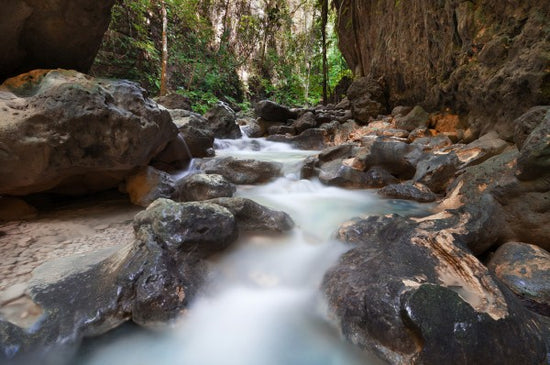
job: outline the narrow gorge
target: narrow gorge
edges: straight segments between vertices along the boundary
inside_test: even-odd
[[[78,0],[7,0],[1,13],[0,105],[0,364],[84,365],[125,364],[241,365],[478,364],[550,364],[550,13],[550,3],[531,1],[304,1]]]

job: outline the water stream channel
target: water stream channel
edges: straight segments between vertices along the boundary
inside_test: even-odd
[[[317,152],[296,150],[285,144],[270,142],[260,139],[216,140],[216,154],[237,157],[280,162],[284,164],[284,176],[268,184],[259,186],[239,186],[236,195],[252,199],[269,207],[287,212],[295,220],[296,226],[291,232],[280,235],[249,234],[240,238],[233,249],[210,261],[210,284],[202,297],[198,298],[183,318],[171,329],[158,333],[121,329],[118,334],[88,346],[81,352],[78,363],[85,365],[145,364],[168,365],[335,365],[378,364],[378,360],[359,351],[345,342],[327,317],[319,287],[323,274],[348,247],[331,238],[341,223],[355,216],[394,213],[405,215],[422,215],[431,207],[406,201],[380,199],[374,190],[348,190],[326,186],[315,180],[300,180],[299,173],[303,159]]]

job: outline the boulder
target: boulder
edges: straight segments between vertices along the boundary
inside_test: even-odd
[[[205,114],[205,117],[208,121],[208,128],[212,131],[215,138],[237,139],[243,137],[239,127],[236,122],[237,120],[235,112],[226,104],[220,101]]]
[[[193,157],[189,148],[186,143],[184,135],[180,132],[176,138],[169,142],[165,149],[155,156],[150,163],[153,166],[163,171],[172,172],[184,169],[188,166],[190,161]]]
[[[536,127],[533,130],[525,140],[521,147],[517,162],[518,170],[518,178],[521,180],[531,180],[549,175],[550,173],[550,109],[545,115],[540,124]]]
[[[431,202],[436,201],[437,197],[427,186],[418,182],[405,182],[407,183],[394,184],[388,185],[379,190],[378,194],[385,197],[390,198],[396,199],[411,200],[424,203],[425,202]]]
[[[265,125],[260,124],[258,121],[252,118],[241,118],[237,120],[237,124],[240,126],[241,130],[247,137],[252,138],[260,138],[264,136],[266,132]]]
[[[232,157],[222,157],[220,158],[206,159],[201,161],[197,161],[196,167],[207,174],[217,174],[221,175],[234,184],[255,184],[267,182],[277,177],[281,176],[282,170],[282,165],[277,163],[247,159],[236,159]]]
[[[508,242],[498,248],[488,263],[488,267],[502,283],[503,283],[515,294],[520,298],[527,308],[546,316],[550,316],[550,253],[547,251],[537,246],[518,242]]]
[[[418,128],[426,128],[429,123],[429,114],[420,106],[415,106],[409,113],[404,116],[400,116],[395,118],[395,127],[399,129],[403,129],[408,131],[412,131]]]
[[[326,129],[322,128],[312,128],[306,130],[300,134],[296,136],[286,135],[271,135],[267,137],[267,140],[277,142],[289,143],[296,148],[306,150],[321,150],[327,147],[328,142],[329,134]]]
[[[379,115],[387,113],[386,106],[386,102],[384,94],[384,90],[380,83],[368,77],[360,77],[351,84],[347,91],[347,96],[350,101],[353,118],[355,118],[358,122],[363,124],[368,123],[370,119]]]
[[[282,232],[291,230],[295,225],[292,219],[286,212],[272,210],[249,199],[238,197],[233,198],[218,198],[209,200],[208,202],[222,206],[228,209],[235,217],[238,226],[241,231],[252,232]]]
[[[414,137],[414,140],[410,143],[412,144],[421,146],[424,151],[428,151],[439,150],[452,145],[453,143],[447,135],[442,135],[430,136],[432,135],[424,137]],[[419,129],[414,129],[417,130]]]
[[[270,122],[278,122],[285,123],[288,119],[297,119],[297,113],[292,111],[286,107],[269,100],[262,100],[255,105],[254,109],[256,116]]]
[[[518,300],[495,281],[485,266],[463,247],[460,237],[455,236],[454,224],[439,215],[418,219],[409,219],[393,215],[381,217],[372,216],[365,219],[357,219],[342,225],[338,232],[338,239],[356,246],[341,256],[338,263],[325,274],[322,286],[328,301],[330,311],[335,317],[344,336],[359,347],[373,352],[389,363],[396,364],[411,363],[426,364],[451,363],[542,363],[546,361],[548,329],[538,317],[525,309]]]
[[[195,158],[208,157],[213,155],[213,151],[214,135],[213,131],[209,129],[209,123],[207,119],[198,114],[184,110],[179,109],[175,110],[169,110],[174,122],[183,136],[183,137],[191,155]]]
[[[131,202],[136,205],[146,207],[159,198],[170,198],[174,195],[175,189],[175,184],[170,175],[151,166],[146,166],[127,178],[125,187],[125,191],[129,194]]]
[[[299,134],[304,131],[311,128],[315,128],[317,126],[317,122],[315,114],[311,112],[306,112],[297,119],[292,125],[295,129],[298,134]]]
[[[418,162],[423,156],[422,149],[418,146],[408,144],[404,142],[382,137],[376,138],[365,138],[362,142],[362,146],[354,159],[353,166],[364,171],[374,166],[380,166],[395,176],[401,179],[409,179],[413,177],[416,171],[416,166]]]
[[[355,145],[350,143],[341,144],[336,146],[327,148],[321,151],[318,156],[318,159],[321,164],[327,162],[337,159],[345,159],[349,158],[353,156],[355,151]]]
[[[175,196],[177,201],[202,201],[215,198],[224,197],[232,197],[236,190],[236,187],[221,175],[215,174],[203,174],[199,173],[186,176],[177,183]]]
[[[134,229],[136,233],[136,238],[145,242],[152,240],[163,243],[169,251],[194,254],[200,257],[205,257],[220,251],[226,248],[238,238],[237,226],[234,215],[224,207],[210,203],[202,202],[195,202],[177,203],[168,199],[158,199],[144,211],[137,214],[134,220]]]
[[[84,0],[77,3],[66,0],[60,0],[45,2],[37,0],[19,1],[10,0],[3,2],[0,17],[0,34],[2,34],[2,49],[0,57],[0,84],[7,78],[35,69],[64,68],[87,72],[92,64],[102,41],[111,19],[111,8],[115,2],[114,0],[104,0],[100,1]]]
[[[348,188],[378,188],[390,184],[396,183],[397,179],[388,172],[382,168],[377,166],[371,167],[367,172],[358,170],[350,166],[343,160],[338,159],[320,165],[319,180],[326,185],[343,187]]]
[[[443,154],[441,153],[429,155],[419,161],[416,167],[416,172],[413,178],[413,182],[419,182],[427,186],[432,191],[435,193],[443,193],[454,179],[458,169],[459,163],[458,156],[453,152]]]
[[[3,117],[0,122],[0,194],[21,195],[44,191],[53,191],[64,194],[82,194],[116,187],[137,167],[145,166],[177,136],[178,132],[167,111],[146,97],[145,91],[133,82],[95,79],[75,71],[57,70],[39,70],[7,80],[0,88],[0,107]]]
[[[268,127],[268,135],[288,135],[295,136],[296,134],[296,128],[292,125],[289,126],[285,125],[275,125]]]
[[[521,150],[525,141],[528,137],[533,131],[547,116],[550,111],[550,106],[535,106],[526,112],[516,119],[513,123],[515,127],[514,130],[514,143],[516,144],[517,148]]]

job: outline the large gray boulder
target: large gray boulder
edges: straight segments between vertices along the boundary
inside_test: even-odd
[[[225,197],[232,197],[236,190],[235,186],[221,175],[217,174],[206,174],[198,173],[196,174],[189,175],[177,182],[176,188],[175,199],[179,201],[202,201],[210,199]]]
[[[242,137],[242,134],[238,125],[237,124],[237,118],[235,112],[225,103],[220,101],[207,112],[204,117],[208,120],[208,127],[216,138],[238,139]]]
[[[277,122],[284,123],[288,120],[297,118],[297,114],[286,107],[269,100],[262,100],[256,104],[254,109],[256,116],[270,122]]]
[[[278,163],[248,159],[236,159],[232,157],[221,157],[219,158],[206,159],[196,162],[196,167],[207,174],[217,174],[221,175],[234,184],[253,184],[264,183],[272,180],[277,177],[281,176],[282,172],[282,165]]]
[[[173,140],[177,138],[178,131],[166,110],[147,98],[144,90],[133,82],[95,79],[75,71],[57,70],[39,70],[7,80],[0,88],[0,108],[2,115],[0,122],[0,194],[21,195],[50,190],[61,193],[72,194],[86,193],[115,187],[137,167],[145,166]]]
[[[548,326],[523,307],[516,297],[499,285],[484,265],[464,248],[463,237],[454,235],[458,224],[440,215],[419,219],[408,219],[394,215],[354,220],[344,224],[338,232],[338,239],[356,246],[341,257],[339,261],[325,276],[322,287],[328,299],[329,307],[345,337],[359,347],[376,353],[383,359],[392,364],[482,363],[486,364],[545,363],[548,349]]]

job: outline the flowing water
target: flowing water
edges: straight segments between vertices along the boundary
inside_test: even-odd
[[[287,145],[258,139],[217,140],[217,155],[230,155],[236,157],[280,162],[284,164],[284,176],[269,184],[258,186],[239,186],[237,195],[249,198],[267,206],[288,212],[297,224],[291,232],[279,235],[249,234],[240,238],[234,248],[211,262],[211,284],[205,294],[194,303],[187,313],[173,329],[160,333],[154,333],[131,330],[88,347],[79,359],[78,364],[91,365],[149,364],[162,365],[336,365],[379,364],[378,360],[361,352],[344,342],[336,329],[327,318],[319,287],[323,274],[348,247],[330,238],[341,222],[359,215],[385,214],[392,212],[409,215],[426,213],[430,206],[401,201],[380,199],[372,190],[348,190],[324,186],[319,181],[299,180],[299,170],[303,159],[316,152],[295,150]]]

